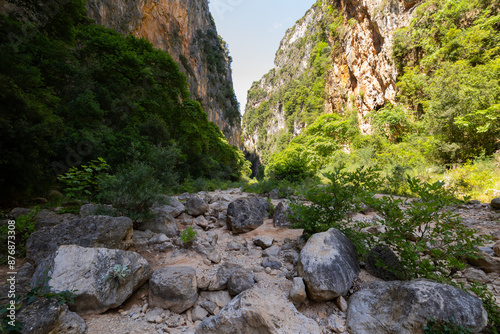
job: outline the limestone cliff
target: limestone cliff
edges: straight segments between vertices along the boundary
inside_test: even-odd
[[[322,113],[346,113],[350,110],[357,110],[359,127],[363,133],[371,133],[370,125],[365,117],[370,111],[383,107],[386,102],[395,102],[397,71],[391,59],[393,34],[397,29],[409,24],[413,12],[418,2],[409,0],[323,0],[317,2],[295,26],[287,31],[276,54],[275,67],[259,81],[254,83],[248,94],[248,102],[243,120],[243,139],[246,150],[261,162],[266,163],[273,151],[283,148],[290,139]]]
[[[230,66],[231,60],[225,43],[217,34],[215,24],[209,11],[208,0],[88,0],[87,7],[89,16],[98,23],[118,31],[123,34],[131,33],[137,37],[146,38],[157,47],[169,52],[178,63],[187,76],[191,92],[194,98],[200,102],[209,116],[209,120],[217,124],[232,145],[239,147],[241,134],[240,117],[238,106],[234,93]]]

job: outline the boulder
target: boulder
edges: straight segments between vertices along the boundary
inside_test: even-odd
[[[60,224],[70,222],[78,219],[78,216],[69,213],[63,214],[58,214],[52,211],[48,210],[42,210],[35,216],[36,222],[36,230],[40,229],[44,227],[52,227]]]
[[[482,257],[476,258],[468,258],[468,262],[474,266],[482,270],[487,273],[489,273],[500,272],[500,258],[496,256],[491,256],[483,252],[482,251],[481,256]]]
[[[351,241],[342,233],[339,230],[331,228],[326,232],[314,234],[307,242],[300,254],[297,269],[299,276],[304,278],[309,298],[318,301],[330,300],[340,296],[346,295],[353,284],[354,279],[358,276],[360,269],[355,248]]]
[[[149,305],[153,307],[159,307],[170,310],[176,313],[181,313],[190,308],[194,305],[198,298],[198,291],[196,275],[196,269],[189,267],[182,266],[178,267],[166,267],[158,269],[154,271],[149,283]]]
[[[46,285],[51,287],[51,292],[76,291],[75,303],[70,306],[71,310],[85,314],[97,314],[102,313],[109,309],[118,307],[136,290],[147,281],[150,275],[150,266],[144,258],[135,252],[102,248],[86,248],[74,245],[65,245],[60,247],[40,264],[36,269],[31,282],[32,287],[39,286],[41,282],[46,281]],[[124,275],[120,279],[113,275],[116,265],[127,266],[128,270],[119,272]]]
[[[93,215],[95,215],[96,211],[97,211],[99,206],[96,204],[92,203],[88,203],[81,206],[78,213],[79,217],[85,217]]]
[[[87,217],[64,223],[51,227],[45,227],[32,234],[29,238],[26,244],[26,258],[31,262],[37,264],[57,250],[60,245],[76,245],[84,247],[99,247],[117,249],[128,249],[133,243],[133,221],[126,217],[89,216]]]
[[[7,215],[8,218],[13,219],[17,219],[19,216],[24,215],[28,216],[31,212],[31,209],[17,207],[13,209]]]
[[[227,284],[231,276],[237,271],[243,269],[241,265],[229,262],[225,262],[224,264],[219,267],[215,276],[210,283],[209,288],[210,291],[214,291],[223,290],[227,288]]]
[[[253,272],[246,270],[236,270],[230,277],[228,281],[228,291],[231,296],[235,296],[246,290],[250,289],[256,282]]]
[[[404,280],[406,276],[404,269],[395,253],[388,247],[384,245],[380,245],[375,247],[370,250],[367,256],[366,263],[366,270],[371,274],[376,277],[387,281],[398,280]]]
[[[273,226],[276,227],[285,227],[287,228],[291,226],[291,224],[288,219],[287,215],[291,214],[291,210],[289,206],[289,203],[285,201],[281,201],[276,207],[273,216]]]
[[[500,198],[496,198],[491,201],[491,207],[494,209],[500,209]]]
[[[347,316],[347,324],[351,334],[387,334],[392,333],[405,334],[424,333],[423,329],[430,316],[436,320],[448,320],[453,317],[456,324],[471,328],[475,332],[479,332],[487,325],[487,314],[480,299],[454,287],[423,279],[410,281],[375,282],[351,296],[349,300],[349,306]]]
[[[230,294],[226,291],[204,291],[202,292],[201,292],[200,296],[208,301],[212,302],[220,308],[224,308],[227,304],[231,302],[231,298]]]
[[[152,206],[151,210],[153,213],[161,215],[162,214],[167,214],[172,216],[175,218],[182,214],[186,209],[185,207],[177,198],[173,197],[165,197],[166,201],[169,204],[160,204],[156,203]]]
[[[208,205],[201,197],[197,196],[193,196],[193,197],[188,198],[185,204],[186,210],[187,208],[187,213],[192,216],[195,217],[205,214],[208,210],[209,209]]]
[[[286,300],[284,296],[276,291],[259,288],[254,287],[238,295],[215,316],[203,320],[196,330],[196,334],[231,334],[235,333],[244,334],[290,333],[301,334],[321,333],[319,326],[314,320],[310,319],[299,313],[293,304]]]
[[[227,210],[227,227],[234,233],[243,233],[251,231],[257,228],[263,224],[264,220],[268,215],[267,211],[268,207],[268,202],[264,199],[255,197],[253,198],[246,198],[238,199],[230,203]]]
[[[137,227],[138,230],[143,231],[149,230],[156,233],[164,234],[169,237],[174,237],[178,235],[179,231],[176,219],[171,215],[167,213],[162,213],[157,216],[153,218],[147,220],[139,224]]]
[[[84,320],[77,314],[68,310],[67,304],[59,305],[56,299],[38,298],[33,302],[22,307],[18,312],[17,319],[22,325],[22,329],[21,333],[26,334],[50,334],[54,333],[77,334],[82,334],[87,332],[87,326]]]
[[[496,242],[493,247],[494,254],[498,257],[500,257],[500,242]]]

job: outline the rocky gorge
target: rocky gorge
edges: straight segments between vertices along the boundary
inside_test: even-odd
[[[74,303],[60,305],[53,299],[40,298],[19,310],[19,320],[25,325],[23,333],[326,333],[421,333],[429,318],[453,319],[479,333],[487,323],[486,312],[478,298],[451,286],[421,279],[409,281],[385,280],[367,263],[359,263],[352,242],[336,229],[316,234],[306,241],[302,236],[302,230],[291,229],[286,222],[287,200],[279,197],[277,190],[265,195],[244,193],[239,189],[169,196],[167,204],[158,203],[151,208],[156,217],[137,223],[126,217],[96,216],[97,205],[90,203],[81,205],[78,215],[68,214],[60,215],[50,210],[44,210],[37,214],[38,231],[27,242],[27,261],[17,270],[17,290],[26,292],[42,285],[49,286],[52,292],[75,291]],[[500,235],[498,224],[500,217],[497,201],[487,204],[473,202],[454,207],[453,211],[462,216],[464,224],[477,230],[478,235],[486,235],[495,240],[481,249],[484,259],[472,263],[457,275],[456,281],[476,281],[485,285],[500,300]],[[373,228],[366,229],[366,233],[377,233],[377,212],[353,213],[355,219],[372,222]],[[16,207],[8,216],[13,220],[30,210]],[[196,232],[192,239],[187,239],[184,232],[190,229]]]

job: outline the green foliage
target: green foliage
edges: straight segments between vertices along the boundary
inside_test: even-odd
[[[103,178],[100,184],[101,190],[100,197],[103,201],[111,203],[113,206],[124,214],[133,219],[147,218],[149,214],[149,209],[153,203],[160,200],[161,186],[158,180],[154,178],[154,169],[150,166],[143,162],[135,161],[128,166],[120,168],[115,175]]]
[[[15,241],[16,257],[24,258],[26,254],[26,247],[25,249],[26,242],[32,233],[36,232],[36,216],[39,212],[39,207],[34,207],[28,215],[20,215],[15,221],[15,238],[13,239],[11,234],[9,234],[10,229],[7,223],[0,224],[0,236],[1,254],[0,263],[7,263],[8,255],[8,250],[11,249],[9,241]]]
[[[187,247],[193,242],[196,237],[196,233],[191,226],[188,226],[186,229],[181,232],[180,238],[183,245]]]
[[[449,320],[441,321],[437,321],[431,317],[430,317],[428,322],[424,329],[424,334],[471,334],[474,332],[470,329],[462,326],[455,323],[455,320],[452,316]]]
[[[241,152],[229,145],[218,128],[210,122],[199,103],[190,99],[186,78],[168,53],[154,48],[150,42],[130,36],[124,37],[116,32],[91,23],[77,9],[81,0],[62,1],[57,14],[62,19],[67,18],[72,30],[66,37],[56,29],[65,29],[63,24],[41,26],[0,16],[0,129],[2,136],[0,143],[4,158],[0,159],[0,184],[2,188],[2,202],[15,201],[46,190],[54,181],[54,173],[63,174],[72,168],[101,157],[116,170],[131,163],[134,158],[131,147],[142,157],[166,161],[171,157],[170,170],[154,165],[158,179],[168,187],[176,185],[187,177],[215,177],[235,180],[249,170]],[[89,196],[88,191],[93,192],[87,185],[70,185],[70,193],[75,196]],[[30,1],[17,1],[34,13],[41,3]],[[232,109],[239,120],[237,105]]]
[[[125,265],[116,264],[113,268],[110,269],[108,273],[104,279],[105,282],[111,279],[111,283],[114,288],[118,287],[121,283],[122,285],[125,280],[126,276],[130,273],[130,269],[127,264]]]
[[[404,137],[412,132],[414,125],[413,114],[406,109],[401,105],[393,105],[389,103],[381,109],[372,111],[368,116],[371,121],[371,125],[374,127],[376,132],[387,137],[391,143],[401,142]]]
[[[500,307],[497,302],[496,298],[486,285],[482,283],[472,281],[465,285],[463,283],[459,284],[454,284],[458,287],[476,296],[482,300],[484,307],[488,314],[488,325],[484,331],[485,333],[498,334],[500,329]]]
[[[75,199],[89,199],[96,194],[100,178],[108,176],[102,172],[107,171],[110,167],[103,158],[99,158],[96,160],[91,161],[86,165],[82,165],[79,167],[71,167],[67,173],[58,176],[58,180],[62,182],[66,185],[65,192],[68,197]]]
[[[359,209],[365,198],[370,196],[372,191],[376,189],[380,183],[377,171],[372,168],[360,168],[354,172],[347,172],[343,170],[343,165],[332,173],[324,176],[331,182],[323,187],[313,187],[305,191],[303,195],[305,200],[311,202],[310,206],[297,201],[292,201],[291,206],[292,213],[289,218],[293,228],[299,228],[304,229],[304,236],[309,237],[315,233],[326,231],[331,228],[336,228],[343,232],[355,245],[359,254],[365,254],[367,250],[363,235],[358,232],[360,228],[365,227],[364,223],[354,222],[346,214],[355,211]]]

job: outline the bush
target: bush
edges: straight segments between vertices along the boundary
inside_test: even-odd
[[[193,242],[196,237],[196,233],[191,226],[189,226],[184,230],[182,231],[180,237],[181,241],[185,247],[188,247]]]
[[[430,317],[427,324],[424,329],[424,334],[471,334],[474,332],[468,328],[464,328],[463,326],[455,324],[454,318],[453,317],[448,320],[444,321],[437,321]]]
[[[36,231],[35,225],[36,221],[36,216],[39,212],[39,208],[37,207],[32,209],[28,215],[20,215],[15,221],[15,242],[16,246],[15,248],[16,254],[12,254],[8,253],[9,246],[13,240],[11,234],[9,234],[10,229],[7,223],[0,225],[0,240],[1,250],[0,257],[0,264],[7,263],[8,255],[13,256],[24,258],[26,254],[26,250],[25,246],[26,242],[32,233]]]
[[[160,194],[162,189],[158,180],[154,178],[154,169],[150,166],[143,162],[135,161],[129,165],[131,166],[121,168],[114,176],[110,176],[103,178],[100,184],[102,190],[99,197],[106,202],[110,203],[117,209],[127,216],[133,219],[147,218],[150,214],[149,209],[154,202],[161,200]]]
[[[68,197],[75,199],[91,199],[96,195],[98,188],[99,180],[106,175],[103,172],[108,170],[110,167],[103,158],[99,158],[90,162],[89,164],[78,167],[71,167],[67,173],[58,176],[58,180],[65,184],[65,192]]]

